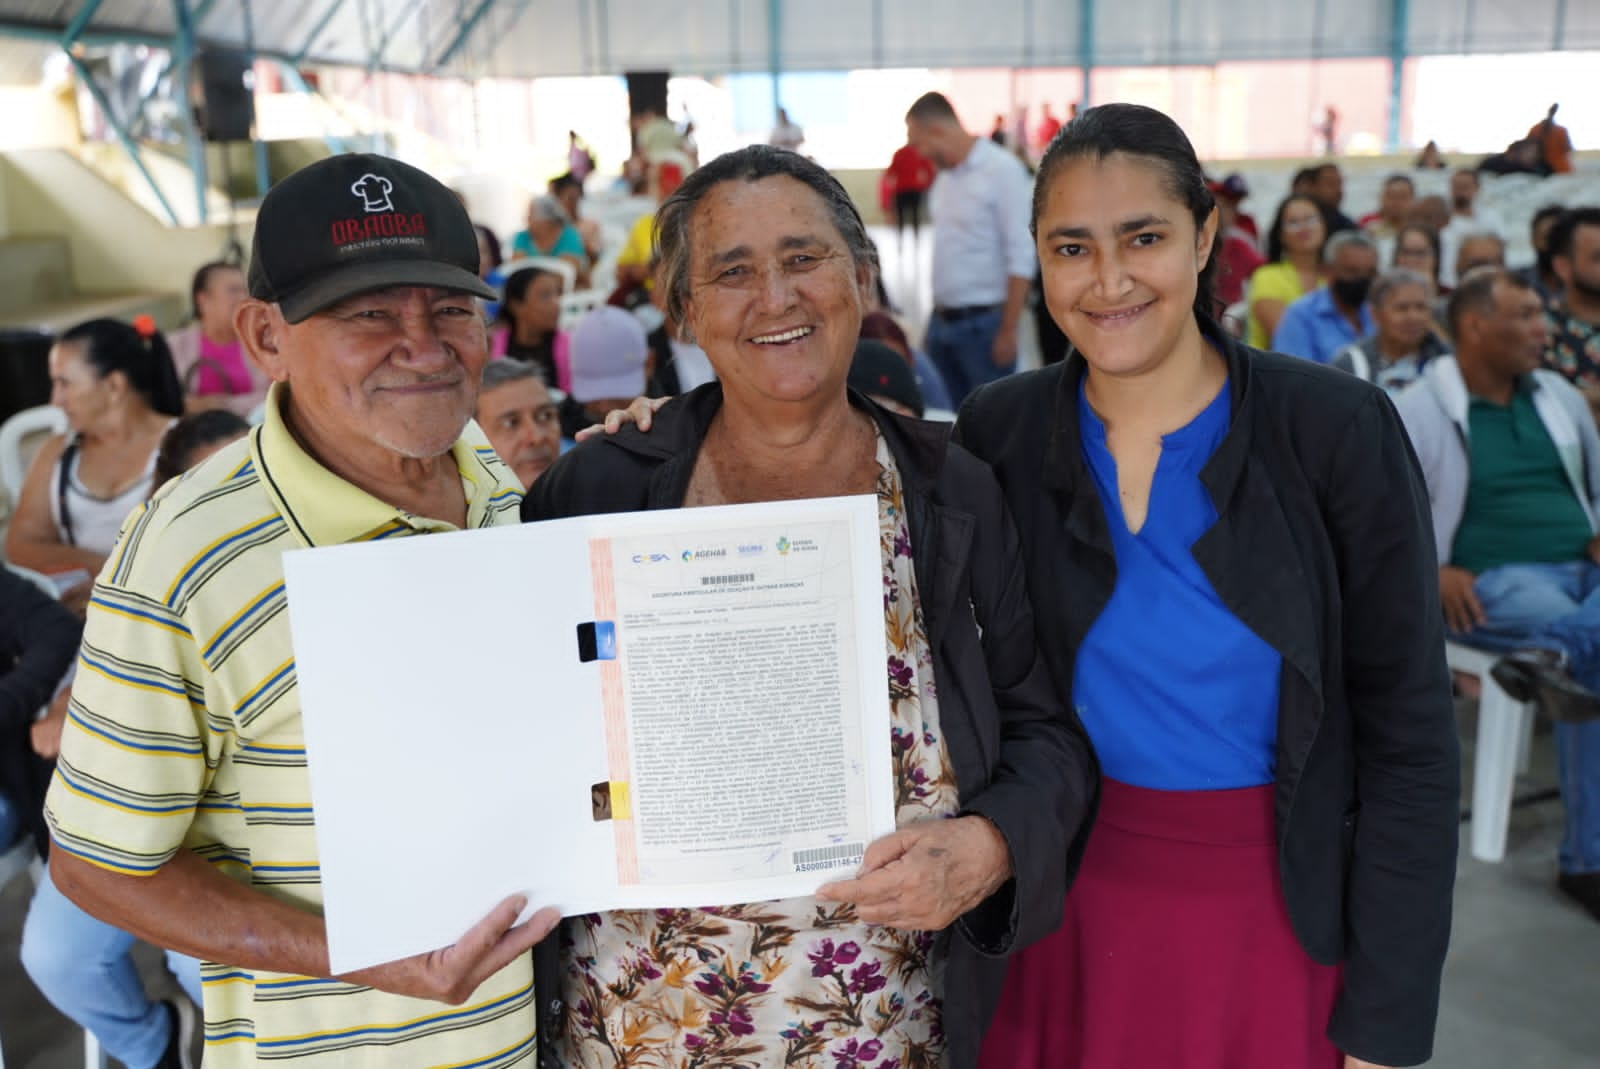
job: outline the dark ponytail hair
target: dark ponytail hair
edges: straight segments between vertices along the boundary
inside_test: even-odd
[[[1051,185],[1063,165],[1075,159],[1088,158],[1100,161],[1115,153],[1140,158],[1160,170],[1169,195],[1187,207],[1199,231],[1215,210],[1215,199],[1206,182],[1205,173],[1187,136],[1170,117],[1152,108],[1136,104],[1112,103],[1084,109],[1064,126],[1052,140],[1040,162],[1034,188],[1030,229],[1037,238],[1038,222]],[[1215,329],[1220,307],[1214,294],[1218,247],[1215,242],[1209,259],[1199,273],[1193,308],[1198,321]]]
[[[496,314],[495,322],[514,327],[513,314],[509,306],[513,301],[521,302],[532,283],[541,277],[548,275],[559,278],[556,272],[540,267],[526,267],[513,272],[505,281],[502,288],[502,298]]]
[[[101,379],[114,372],[122,372],[133,390],[141,396],[153,411],[174,417],[183,415],[183,393],[167,342],[148,316],[138,316],[132,324],[114,319],[95,319],[77,325],[60,336],[59,342],[81,345],[85,360]]]

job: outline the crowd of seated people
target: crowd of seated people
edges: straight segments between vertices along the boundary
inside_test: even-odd
[[[1244,180],[1214,183],[1225,284],[1248,311],[1244,327],[1248,343],[1340,368],[1394,394],[1422,460],[1438,530],[1442,607],[1455,638],[1504,650],[1506,686],[1561,711],[1562,791],[1570,812],[1560,878],[1561,889],[1600,918],[1600,752],[1595,654],[1582,634],[1600,603],[1599,557],[1600,444],[1572,398],[1600,407],[1600,208],[1550,205],[1531,224],[1537,262],[1520,273],[1507,272],[1504,225],[1478,205],[1479,180],[1472,170],[1451,174],[1449,201],[1418,196],[1409,176],[1394,174],[1359,224],[1343,213],[1340,168],[1327,162],[1306,172],[1258,245],[1253,221],[1239,211]],[[0,679],[5,736],[0,758],[0,847],[34,827],[72,688],[40,681],[66,675],[58,646],[74,646],[93,578],[105,564],[128,512],[240,433],[267,398],[268,376],[244,356],[232,319],[246,286],[238,267],[214,262],[197,270],[191,288],[193,323],[166,337],[148,321],[93,320],[63,334],[50,355],[52,402],[66,413],[69,429],[36,453],[5,538],[7,561],[58,579],[60,605],[28,593],[6,572],[0,642],[13,669]],[[616,276],[643,299],[596,307],[562,329],[563,275],[541,266],[504,274],[500,241],[479,226],[481,274],[501,290],[488,322],[491,356],[476,403],[476,421],[527,490],[584,431],[636,397],[684,394],[716,379],[706,355],[667,313],[647,215],[633,228]],[[129,1066],[185,1064],[194,1008],[180,1000],[151,1000],[132,971],[129,937],[83,913],[44,879],[35,893],[25,931],[22,960],[42,993]],[[950,407],[939,372],[912,342],[875,278],[848,385],[889,409],[914,416]],[[602,248],[599,230],[581,217],[582,182],[565,174],[529,204],[526,229],[511,237],[509,260],[547,256],[571,262],[578,289],[586,288]],[[1547,438],[1519,471],[1496,471],[1488,497],[1477,480],[1485,463],[1476,442],[1508,440],[1537,423]],[[1565,608],[1531,621],[1517,615],[1517,598],[1541,593],[1543,583],[1559,586]],[[685,177],[672,163],[650,169],[649,188],[659,202]],[[1551,515],[1543,542],[1507,529],[1506,516]],[[198,966],[173,952],[168,962],[185,991],[198,1002]],[[1531,504],[1518,480],[1537,476],[1547,493]],[[1584,455],[1575,475],[1565,450],[1576,442]]]

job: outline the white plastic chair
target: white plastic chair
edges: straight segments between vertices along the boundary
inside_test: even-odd
[[[575,265],[570,260],[551,256],[534,256],[507,262],[500,267],[501,277],[508,278],[517,271],[529,268],[538,268],[559,274],[564,279],[563,294],[571,294],[575,291],[577,272]]]
[[[561,299],[558,329],[562,331],[570,330],[574,324],[588,312],[605,303],[606,294],[598,290],[590,289],[564,295]]]
[[[1497,684],[1490,673],[1490,667],[1502,656],[1497,653],[1450,642],[1446,644],[1447,662],[1451,670],[1475,677],[1480,682],[1477,735],[1474,754],[1470,853],[1478,860],[1499,863],[1504,857],[1514,785],[1517,775],[1528,770],[1534,721],[1534,705],[1516,701]]]
[[[13,415],[0,426],[0,485],[14,507],[23,485],[31,458],[45,435],[64,432],[67,428],[66,416],[60,409],[49,404],[25,409]]]

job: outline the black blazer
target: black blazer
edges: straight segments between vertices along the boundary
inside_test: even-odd
[[[1327,1033],[1347,1053],[1382,1065],[1411,1065],[1429,1058],[1449,929],[1458,838],[1459,748],[1447,667],[1428,499],[1417,462],[1397,415],[1381,390],[1344,373],[1298,359],[1260,352],[1208,331],[1208,340],[1227,358],[1232,406],[1230,429],[1201,474],[1220,519],[1194,546],[1195,558],[1230,611],[1278,651],[1283,660],[1276,754],[1276,820],[1281,880],[1293,929],[1312,959],[1344,966],[1344,985]],[[1116,565],[1104,510],[1081,451],[1077,391],[1087,365],[1074,353],[1066,363],[992,383],[971,396],[961,409],[955,437],[997,472],[1019,529],[1042,649],[1062,692],[1071,695],[1075,652],[1114,590]]]
[[[939,714],[964,813],[983,815],[1003,834],[1013,860],[1014,878],[954,924],[946,935],[944,1021],[951,1069],[975,1066],[981,1038],[1001,993],[1009,953],[1052,932],[1059,922],[1066,887],[1085,840],[1098,777],[1084,730],[1057,693],[1038,654],[1016,534],[993,474],[964,450],[949,444],[947,427],[899,417],[852,393],[852,402],[873,417],[896,459],[904,490],[914,565],[939,687]],[[523,501],[525,521],[582,514],[681,507],[701,442],[722,400],[720,385],[711,382],[661,408],[648,435],[631,428],[578,446],[537,481]],[[553,936],[535,953],[542,1030],[549,1034],[560,1027]]]

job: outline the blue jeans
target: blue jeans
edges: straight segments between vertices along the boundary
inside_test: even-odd
[[[1496,650],[1535,647],[1564,650],[1573,677],[1588,689],[1600,694],[1600,567],[1584,560],[1558,564],[1514,564],[1488,569],[1477,577],[1473,587],[1486,616],[1486,623],[1468,633],[1451,635],[1464,643]],[[1557,722],[1554,728],[1559,784],[1566,812],[1566,828],[1558,859],[1563,873],[1600,872],[1600,720],[1580,723]]]
[[[157,1064],[169,1040],[170,1026],[166,1008],[148,999],[130,954],[136,938],[84,912],[57,889],[47,871],[34,894],[24,928],[21,951],[23,966],[38,989],[57,1009],[98,1039],[108,1054],[134,1069],[146,1069]],[[198,961],[170,950],[166,960],[185,991],[198,1005],[202,999]]]
[[[20,815],[14,802],[4,792],[0,790],[0,851],[7,849],[17,840],[21,831],[21,822]]]
[[[958,409],[965,397],[979,386],[1010,374],[1012,369],[996,367],[992,358],[993,345],[1001,324],[1001,310],[997,308],[991,311],[975,314],[956,321],[942,321],[937,314],[931,315],[924,348],[942,377],[948,390],[953,408]]]

